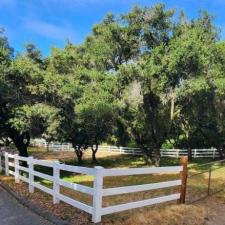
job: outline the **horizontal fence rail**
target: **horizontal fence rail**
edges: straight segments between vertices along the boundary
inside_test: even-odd
[[[72,144],[68,143],[59,143],[55,142],[47,143],[46,141],[40,140],[33,140],[32,144],[34,145],[34,146],[47,148],[50,151],[74,151]],[[139,155],[143,155],[143,151],[139,148],[135,148],[123,147],[100,145],[98,148],[99,151],[113,152],[125,154]],[[193,158],[217,158],[219,157],[219,153],[217,149],[213,148],[209,149],[192,149],[191,152]],[[186,149],[161,149],[160,153],[162,157],[166,157],[179,158],[183,156],[188,156],[188,150]]]
[[[174,200],[178,200],[180,198],[180,194],[171,194],[166,196],[149,199],[141,201],[134,202],[122,204],[114,206],[107,207],[102,209],[102,215],[104,215],[112,213],[119,212],[127,210],[150,205],[162,203]]]
[[[92,215],[92,221],[96,223],[100,222],[103,215],[119,212],[127,210],[151,205],[181,199],[182,175],[184,170],[184,166],[158,167],[141,168],[119,169],[106,169],[102,167],[98,167],[92,168],[73,166],[62,164],[58,162],[34,159],[33,157],[23,157],[5,152],[0,152],[0,172],[4,171],[6,175],[14,175],[16,184],[22,181],[28,183],[29,187],[29,192],[34,193],[35,188],[52,195],[54,205],[61,201],[71,205]],[[163,173],[181,174],[180,179],[148,184],[126,186],[109,188],[104,188],[103,182],[105,177],[118,176],[124,176],[149,174],[165,174]],[[170,187],[177,187],[177,193],[143,200],[103,207],[102,201],[104,196],[112,196],[131,193],[168,188]],[[73,183],[63,180],[60,176],[60,171],[64,171],[89,175],[93,176],[93,187],[86,186],[82,184]],[[74,199],[61,193],[60,187],[64,187],[92,196],[93,204],[89,205]],[[35,166],[43,166],[52,168],[52,175],[47,174],[36,170]],[[35,176],[52,182],[52,187],[47,187],[36,181]],[[22,163],[26,162],[27,167]]]

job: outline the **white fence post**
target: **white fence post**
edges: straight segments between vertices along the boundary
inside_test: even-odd
[[[19,183],[20,179],[19,181],[19,163],[18,154],[15,154],[14,157],[14,161],[15,175],[15,183]]]
[[[197,154],[197,149],[194,149],[194,158],[196,158]]]
[[[215,157],[216,149],[213,149],[213,159],[215,159]]]
[[[58,204],[59,202],[59,200],[57,194],[61,193],[60,192],[60,185],[58,184],[60,177],[60,170],[58,166],[59,164],[59,162],[54,162],[53,167],[53,180],[54,178],[53,185],[53,193],[54,191],[53,198],[53,204]]]
[[[8,163],[9,161],[8,157],[8,153],[6,152],[4,153],[5,159],[5,175],[9,176],[9,167]]]
[[[177,149],[176,157],[179,158],[179,149]]]
[[[33,158],[32,156],[30,157],[28,157],[29,172],[29,191],[30,193],[34,193],[34,187],[33,185],[34,181],[34,177],[33,173],[34,169]]]
[[[119,147],[119,151],[121,154],[122,150],[122,147]]]
[[[93,205],[92,221],[95,223],[97,223],[101,222],[101,218],[102,202],[102,197],[103,181],[103,177],[102,173],[101,173],[104,168],[97,166],[96,168],[95,166],[95,171],[96,171],[94,179],[94,186]]]

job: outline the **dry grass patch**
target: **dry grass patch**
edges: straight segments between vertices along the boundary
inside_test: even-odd
[[[191,205],[169,205],[161,207],[149,207],[137,210],[133,210],[129,212],[119,213],[113,216],[108,216],[111,218],[104,218],[104,225],[114,225],[112,224],[121,225],[159,225],[157,224],[164,225],[205,225],[205,216],[207,215],[206,211],[204,207],[195,206]]]
[[[73,160],[77,157],[76,156],[74,151],[54,151],[56,152],[51,151],[47,151],[41,148],[30,148],[30,152],[32,155],[33,156],[38,159],[49,160],[57,160],[64,161]],[[121,156],[121,154],[117,152],[110,152],[110,153],[102,151],[100,153],[100,150],[97,154],[97,156],[99,159],[104,158],[110,156],[114,157],[115,156]],[[84,152],[83,160],[91,159],[91,152],[92,151],[88,150]]]

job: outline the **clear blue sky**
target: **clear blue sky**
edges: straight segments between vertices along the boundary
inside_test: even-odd
[[[0,27],[4,27],[5,29],[11,45],[17,51],[21,51],[26,43],[30,42],[34,43],[43,51],[45,55],[49,53],[51,47],[54,46],[62,47],[67,39],[71,40],[74,44],[80,44],[91,31],[92,26],[102,20],[107,13],[111,12],[116,14],[120,14],[129,11],[133,5],[147,6],[151,6],[158,2],[162,2],[165,3],[167,8],[175,8],[178,10],[183,9],[190,19],[198,15],[199,10],[206,10],[215,16],[215,23],[221,30],[221,38],[225,40],[225,0],[150,0],[0,0]]]

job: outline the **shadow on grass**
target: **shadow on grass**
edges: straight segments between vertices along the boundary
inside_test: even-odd
[[[120,155],[115,155],[102,157],[98,159],[97,158],[97,162],[94,162],[90,159],[85,159],[81,165],[78,164],[76,158],[70,160],[62,161],[66,163],[66,164],[78,166],[92,167],[97,166],[101,166],[105,168],[135,168],[153,166],[148,164],[147,164],[143,156],[142,156],[122,154]],[[173,158],[162,158],[161,161],[161,166],[174,166],[179,165],[179,159]]]

